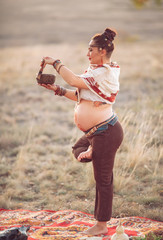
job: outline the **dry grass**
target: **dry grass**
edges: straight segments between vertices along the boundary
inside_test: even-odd
[[[0,139],[0,208],[48,209],[58,210],[63,209],[73,209],[93,213],[94,205],[94,183],[91,163],[87,164],[78,163],[73,157],[71,151],[71,146],[82,133],[78,131],[73,122],[73,114],[74,102],[57,97],[52,93],[38,87],[35,81],[35,75],[38,70],[40,60],[43,55],[53,55],[63,60],[64,64],[71,68],[75,73],[83,73],[88,63],[86,59],[87,46],[83,44],[72,46],[63,44],[42,46],[9,48],[0,50],[0,109],[1,121],[0,130],[1,134]],[[163,220],[161,212],[161,199],[163,195],[163,189],[161,188],[162,178],[163,151],[162,146],[162,76],[163,72],[161,64],[163,55],[159,49],[163,41],[153,42],[144,42],[135,41],[131,42],[119,42],[113,60],[116,59],[122,67],[121,74],[121,90],[114,108],[123,126],[125,135],[124,141],[117,155],[114,171],[114,202],[113,217],[138,215],[159,220]],[[66,86],[62,79],[57,75],[57,81]],[[47,72],[53,72],[52,68],[47,68]]]

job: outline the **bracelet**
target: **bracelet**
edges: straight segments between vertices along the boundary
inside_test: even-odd
[[[56,70],[56,66],[59,62],[60,63],[62,62],[58,59],[54,61],[53,66]]]
[[[57,89],[53,92],[55,92],[55,95],[62,96],[64,96],[66,94],[67,90],[65,88],[58,85],[56,85]]]
[[[66,66],[63,64],[61,64],[58,69],[55,70],[58,72],[59,75],[60,73],[59,74],[61,67]]]

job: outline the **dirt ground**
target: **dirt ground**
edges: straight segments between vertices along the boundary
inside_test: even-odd
[[[163,6],[158,6],[154,4],[154,1],[150,0],[146,7],[142,9],[137,9],[134,5],[132,0],[99,0],[101,1],[93,0],[84,0],[80,1],[74,0],[45,0],[47,1],[39,0],[15,0],[17,1],[9,0],[0,0],[0,47],[16,46],[23,45],[28,45],[60,43],[67,43],[88,42],[90,38],[94,34],[102,31],[108,26],[117,30],[119,34],[119,38],[124,40],[129,38],[131,40],[136,39],[141,40],[149,39],[151,40],[163,38],[162,24],[163,20]]]

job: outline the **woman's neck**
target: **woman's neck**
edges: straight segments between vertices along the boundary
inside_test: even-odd
[[[110,64],[111,62],[111,58],[107,58],[103,59],[103,64]]]

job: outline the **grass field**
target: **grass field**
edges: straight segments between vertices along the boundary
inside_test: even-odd
[[[70,209],[93,213],[95,190],[91,163],[83,164],[76,161],[73,157],[71,151],[71,145],[83,134],[74,126],[73,115],[74,102],[56,96],[51,92],[40,87],[36,83],[35,76],[39,68],[40,60],[44,55],[53,55],[60,59],[74,72],[80,74],[86,69],[88,62],[86,57],[87,45],[83,44],[72,45],[68,44],[57,44],[55,45],[38,45],[30,47],[13,47],[0,49],[0,114],[1,118],[0,131],[0,208],[8,208],[13,209],[22,208],[35,210],[42,209],[51,209],[56,210]],[[114,109],[118,115],[124,129],[125,136],[116,158],[114,173],[114,196],[113,217],[134,216],[142,216],[162,221],[161,204],[163,195],[162,182],[163,151],[162,142],[162,106],[162,79],[163,71],[162,67],[163,55],[160,47],[163,43],[161,40],[153,41],[128,40],[115,43],[117,47],[112,60],[118,62],[121,67],[121,88]],[[67,87],[61,78],[57,75],[57,82]],[[47,67],[45,72],[54,73],[53,68]]]

